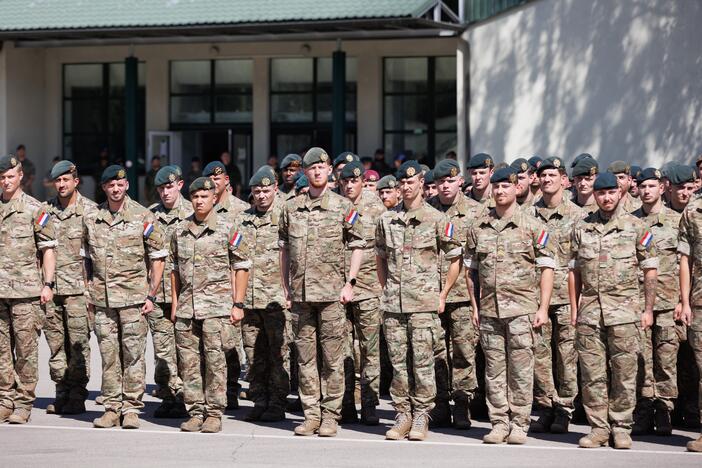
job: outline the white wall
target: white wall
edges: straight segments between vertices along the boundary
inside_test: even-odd
[[[471,147],[473,153],[484,151],[509,161],[521,155],[559,155],[569,160],[581,152],[590,152],[604,163],[619,159],[638,162],[642,166],[659,165],[668,160],[690,161],[702,152],[702,3],[694,0],[539,0],[470,29],[464,35],[471,49],[470,77],[471,99],[470,115]]]

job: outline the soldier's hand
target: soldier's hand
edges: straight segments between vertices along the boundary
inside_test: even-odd
[[[46,286],[44,286],[41,291],[40,298],[40,302],[42,305],[45,304],[53,299],[53,291],[50,287]]]
[[[681,305],[679,314],[676,307],[676,313],[675,320],[683,321],[682,323],[689,326],[692,322],[692,311],[690,305]]]
[[[142,315],[146,315],[152,312],[154,308],[154,305],[152,301],[148,299],[147,298],[144,304],[141,309],[141,311]]]
[[[645,330],[649,328],[653,325],[653,312],[651,311],[647,312],[645,310],[641,317],[641,326],[643,330]]]
[[[346,304],[352,301],[353,297],[354,297],[353,286],[352,286],[348,283],[346,284],[345,284],[341,291],[340,296],[340,300],[341,304]]]
[[[577,309],[571,308],[571,316],[570,320],[571,326],[576,326],[577,324]]]
[[[535,328],[539,328],[545,324],[548,320],[548,313],[546,309],[540,308],[539,308],[536,313],[533,323],[533,327]]]
[[[244,313],[243,309],[241,309],[235,306],[233,306],[231,310],[230,316],[230,320],[232,324],[236,324],[240,322],[244,317]]]
[[[442,314],[445,310],[446,302],[446,297],[442,294],[441,293],[439,297],[438,314]]]
[[[479,312],[476,310],[474,310],[472,314],[472,320],[473,324],[476,328],[479,327],[480,322],[479,317]]]

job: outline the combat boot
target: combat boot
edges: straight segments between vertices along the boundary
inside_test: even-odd
[[[525,431],[519,426],[513,424],[510,431],[507,441],[508,444],[517,445],[524,445],[527,441],[527,435]]]
[[[189,419],[180,425],[180,430],[184,432],[199,432],[203,425],[203,418],[200,416],[194,416]]]
[[[430,413],[430,427],[434,428],[447,427],[451,427],[451,410],[450,405],[448,401],[443,401],[441,402],[437,402],[435,406]]]
[[[656,406],[655,411],[655,434],[659,436],[670,436],[672,433],[672,425],[670,412],[665,404],[661,404]]]
[[[632,445],[632,441],[631,436],[625,432],[621,432],[617,431],[619,432],[614,432],[613,437],[613,444],[615,449],[630,449]]]
[[[398,413],[395,418],[395,422],[393,426],[386,433],[386,440],[401,440],[407,437],[410,431],[412,424],[412,419],[408,413]]]
[[[337,430],[338,424],[335,418],[323,418],[320,426],[318,432],[319,437],[335,437],[337,434]]]
[[[248,422],[258,421],[260,420],[262,415],[266,412],[266,408],[262,406],[255,406],[245,415],[244,420]]]
[[[693,452],[702,452],[702,434],[698,439],[691,441],[688,442],[686,446],[687,450]]]
[[[121,425],[120,424],[120,416],[116,411],[107,410],[101,417],[94,419],[93,424],[94,428],[109,428]]]
[[[472,424],[470,418],[470,410],[469,405],[467,401],[462,400],[456,402],[453,408],[453,424],[454,428],[462,430],[466,430],[471,428]]]
[[[13,412],[13,410],[4,406],[0,406],[0,423],[7,421],[10,416]]]
[[[579,447],[584,448],[597,448],[609,445],[609,433],[606,429],[596,428],[591,430],[590,434],[589,434],[579,439]]]
[[[414,441],[421,441],[425,440],[428,434],[429,423],[430,417],[427,413],[421,412],[423,413],[416,414],[413,418],[410,431],[408,437],[409,440]]]
[[[221,432],[222,426],[221,417],[207,416],[207,417],[201,427],[201,433],[216,433]]]
[[[644,435],[653,433],[654,429],[654,422],[653,405],[651,399],[644,399],[639,402],[639,404],[634,414],[634,422],[632,426],[632,435]]]
[[[70,399],[62,408],[60,414],[71,415],[82,414],[86,412],[85,404],[85,400],[74,399]]]
[[[285,412],[282,408],[275,406],[271,406],[266,409],[266,411],[260,416],[260,420],[264,422],[276,422],[285,420]]]
[[[46,410],[46,414],[62,414],[63,409],[65,405],[66,405],[68,401],[67,397],[63,396],[57,396],[55,401],[47,405]]]
[[[550,432],[552,425],[554,421],[554,412],[552,408],[544,408],[540,413],[538,418],[536,421],[532,421],[529,428],[529,431],[535,433],[546,433]]]
[[[566,411],[561,409],[557,409],[555,413],[554,420],[551,426],[551,433],[558,434],[565,434],[569,432],[570,415]]]
[[[305,436],[310,436],[316,434],[320,427],[320,421],[315,419],[305,419],[302,424],[298,425],[294,430],[294,435]]]
[[[361,420],[362,424],[369,426],[374,426],[379,424],[379,418],[376,414],[376,407],[373,405],[369,405],[365,406],[362,406],[361,411]]]
[[[498,424],[493,427],[491,431],[483,437],[483,443],[488,444],[501,444],[506,442],[508,438],[509,434],[508,427],[503,424]]]
[[[136,412],[125,413],[122,420],[122,429],[139,429],[140,425],[139,416]]]
[[[30,421],[31,409],[19,408],[15,408],[14,412],[9,416],[8,421],[11,424],[24,424]]]
[[[96,405],[103,405],[104,403],[104,396],[102,395],[98,395],[94,400]]]

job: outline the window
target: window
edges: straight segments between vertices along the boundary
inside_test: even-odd
[[[103,149],[107,149],[112,161],[123,160],[125,155],[125,100],[124,96],[125,80],[125,63],[104,63],[100,64],[67,64],[63,66],[63,157],[74,161],[82,172],[89,172],[96,169],[98,156]],[[140,63],[138,67],[137,122],[137,159],[143,162],[145,151],[145,105],[144,66]]]
[[[170,65],[170,117],[171,127],[190,127],[200,125],[225,124],[251,124],[253,107],[252,84],[253,62],[248,59],[239,59],[235,60],[214,60],[172,61]]]
[[[270,59],[270,84],[271,146],[272,152],[281,157],[292,152],[301,153],[311,146],[320,146],[331,152],[332,96],[332,58],[288,58]],[[356,58],[346,58],[346,148],[355,152],[356,116]]]
[[[401,153],[433,165],[436,159],[441,159],[446,152],[455,149],[457,116],[456,101],[456,64],[455,57],[410,57],[406,58],[384,58],[383,98],[384,102],[383,116],[384,142],[386,152],[393,157]]]

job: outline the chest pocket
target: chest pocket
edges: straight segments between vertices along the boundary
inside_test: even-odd
[[[82,230],[80,225],[76,225],[68,227],[65,234],[66,244],[70,251],[72,255],[80,255],[80,251],[82,246]]]
[[[125,224],[119,229],[116,231],[117,237],[116,241],[117,247],[122,248],[136,249],[143,248],[143,227],[142,223],[130,222]]]
[[[581,260],[588,261],[595,259],[599,255],[600,239],[595,235],[584,231],[581,235],[580,243],[577,254],[577,258]]]

